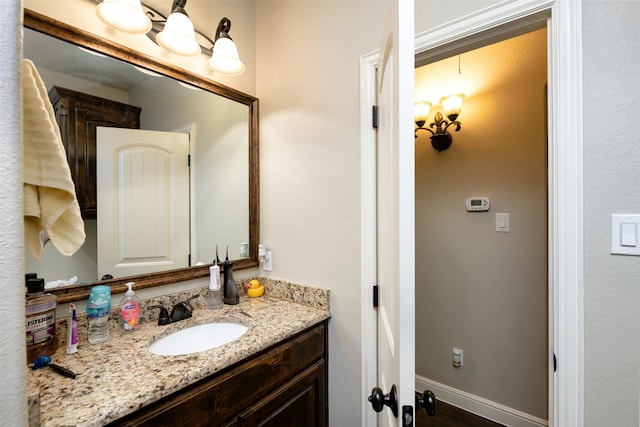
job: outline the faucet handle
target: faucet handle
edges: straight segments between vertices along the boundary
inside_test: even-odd
[[[171,320],[174,322],[190,318],[192,315],[193,307],[189,304],[188,299],[187,301],[179,302],[174,306],[171,312]]]
[[[193,305],[191,303],[192,300],[200,296],[201,295],[197,294],[192,296],[183,302],[176,304],[176,307],[180,306],[183,309],[186,316],[185,318],[191,317],[191,315],[194,309]]]
[[[192,300],[199,297],[200,296],[199,294],[195,294],[189,298],[184,302],[190,309],[191,310],[193,310],[193,306],[190,304],[191,300]]]
[[[172,320],[167,310],[164,306],[158,305],[148,306],[149,309],[155,308],[159,308],[160,312],[158,320],[158,325],[165,325],[169,324],[173,321]]]

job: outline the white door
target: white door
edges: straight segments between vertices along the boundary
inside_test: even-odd
[[[378,355],[377,384],[369,398],[374,409],[380,410],[377,420],[379,426],[412,426],[415,387],[414,300],[415,265],[414,242],[414,148],[413,121],[414,42],[413,27],[413,2],[402,0],[391,2],[383,33],[377,87],[378,107],[377,170],[377,282],[379,293],[377,316],[377,351]],[[396,405],[392,396],[394,392],[398,395]],[[381,402],[381,394],[387,396]]]
[[[189,168],[188,164],[189,142],[187,134],[105,127],[97,127],[97,208],[98,277],[108,274],[119,277],[185,267],[189,266]]]

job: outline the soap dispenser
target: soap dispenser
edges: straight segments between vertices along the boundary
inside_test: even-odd
[[[135,283],[133,282],[128,282],[125,284],[128,288],[125,295],[121,301],[120,315],[123,325],[124,331],[131,331],[137,329],[139,325],[140,307],[140,300],[135,294],[132,288]]]
[[[227,245],[226,258],[224,264],[224,303],[230,305],[235,305],[239,303],[239,298],[237,286],[232,273],[233,263],[229,261],[228,254],[228,247]]]

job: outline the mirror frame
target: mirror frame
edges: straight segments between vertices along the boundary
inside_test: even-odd
[[[190,72],[114,42],[31,10],[24,8],[24,27],[53,37],[150,70],[174,79],[185,82],[231,100],[247,105],[249,109],[249,241],[250,258],[234,260],[234,270],[258,267],[259,217],[259,107],[257,98],[211,80],[196,75]],[[48,290],[57,297],[58,303],[66,303],[88,298],[91,287],[97,283],[111,286],[112,294],[126,292],[125,282],[135,281],[137,290],[205,277],[209,275],[209,264],[201,266],[195,266],[152,273],[90,283]]]

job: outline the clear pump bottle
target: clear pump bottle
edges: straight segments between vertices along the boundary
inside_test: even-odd
[[[215,310],[221,308],[223,305],[223,292],[220,281],[220,268],[216,263],[210,267],[210,277],[209,290],[207,300],[207,308],[210,310]]]

